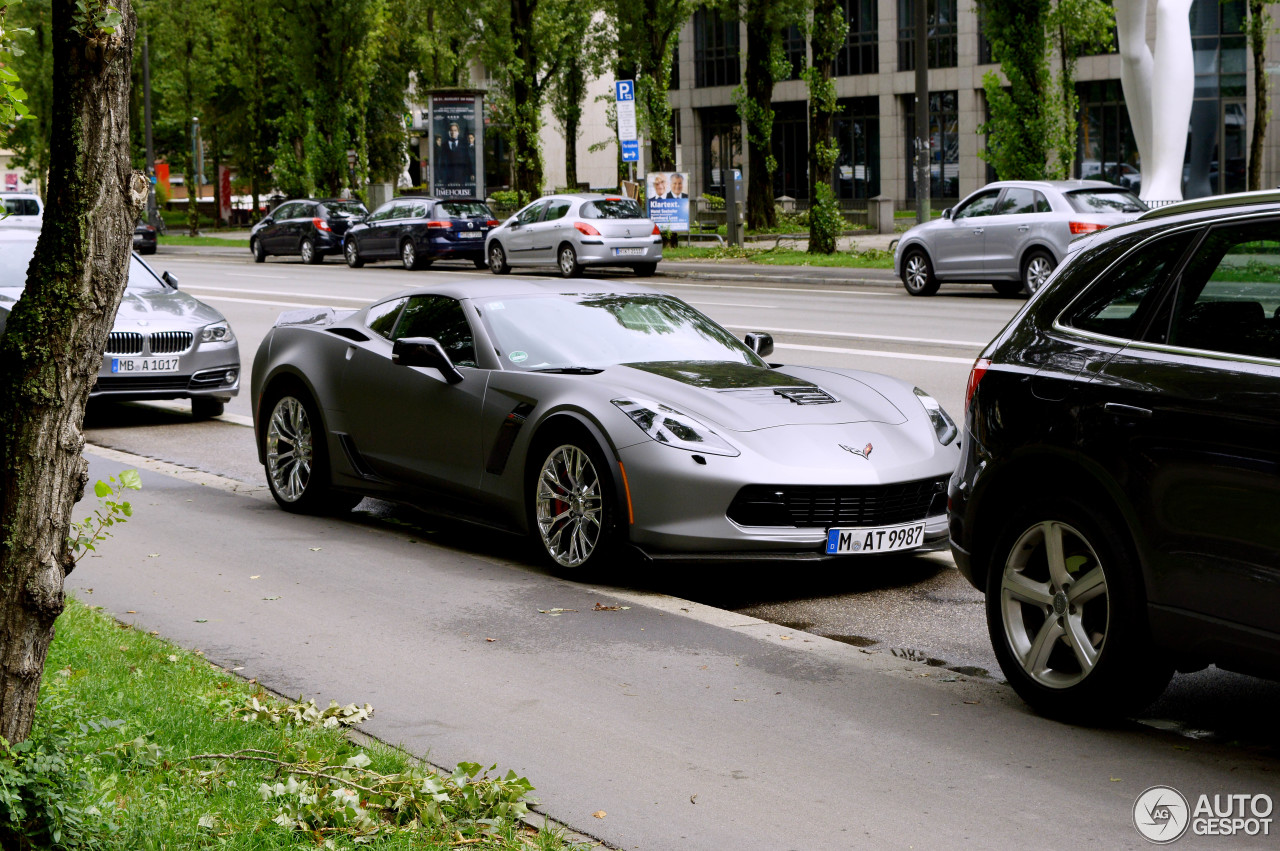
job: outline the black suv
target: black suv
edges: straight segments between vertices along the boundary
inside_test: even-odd
[[[264,262],[269,255],[297,255],[306,263],[320,263],[326,255],[342,253],[343,238],[351,224],[360,220],[369,213],[359,200],[335,199],[297,199],[281,204],[254,226],[250,235],[250,246],[255,262]]]
[[[1210,665],[1266,676],[1280,676],[1280,192],[1215,197],[1161,208],[1130,223],[1084,238],[1053,278],[985,349],[969,375],[963,459],[949,486],[952,552],[962,573],[986,594],[988,623],[998,661],[1012,686],[1037,711],[1067,720],[1086,721],[1138,711],[1163,690],[1175,669],[1187,671]]]

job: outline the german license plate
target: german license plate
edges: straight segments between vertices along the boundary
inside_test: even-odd
[[[459,232],[458,237],[462,239],[478,239],[483,238],[485,234],[478,232]]]
[[[171,373],[180,371],[180,358],[176,357],[165,358],[155,357],[151,358],[111,358],[111,372],[121,374],[140,374]]]
[[[925,528],[923,521],[906,525],[866,528],[829,528],[826,550],[826,554],[859,554],[893,552],[915,549],[922,545]]]
[[[615,248],[614,251],[615,256],[636,256],[643,255],[645,249],[641,248]]]

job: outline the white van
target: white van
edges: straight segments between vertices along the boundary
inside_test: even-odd
[[[0,220],[0,228],[18,228],[39,231],[42,225],[43,209],[43,204],[39,196],[32,193],[0,192],[0,197],[3,201],[5,215]]]

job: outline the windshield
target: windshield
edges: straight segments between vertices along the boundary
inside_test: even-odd
[[[39,207],[37,201],[32,198],[5,198],[4,201],[5,212],[10,215],[22,215],[33,216],[39,214]]]
[[[24,289],[26,283],[27,273],[34,252],[36,241],[0,242],[0,288]],[[169,289],[137,256],[131,256],[129,271],[129,281],[126,291],[132,293],[165,291]]]
[[[324,202],[324,206],[328,209],[331,215],[337,215],[353,217],[359,217],[367,215],[368,211],[361,203],[354,201],[349,201],[340,200],[336,201],[328,201]]]
[[[570,367],[602,368],[618,364],[675,361],[727,361],[767,368],[767,364],[731,334],[679,299],[661,295],[566,294],[519,296],[483,299],[475,303],[505,366],[524,370],[559,369]]]
[[[438,214],[453,219],[494,219],[493,214],[485,204],[480,202],[448,202],[437,204]]]
[[[630,199],[605,199],[582,204],[580,214],[583,218],[594,219],[641,219],[643,215],[637,202]]]
[[[1066,196],[1074,209],[1080,213],[1133,213],[1147,211],[1147,207],[1138,197],[1128,190],[1120,189],[1089,189],[1070,192]]]

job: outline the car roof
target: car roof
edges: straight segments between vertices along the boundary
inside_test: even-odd
[[[1122,186],[1105,181],[1081,179],[1072,179],[1068,180],[1019,180],[995,181],[986,185],[982,189],[1010,187],[1029,188],[1049,188],[1064,192],[1085,189],[1102,189],[1124,191],[1131,191]]]
[[[1146,212],[1138,219],[1145,221],[1191,213],[1214,211],[1220,213],[1226,212],[1233,208],[1239,208],[1236,212],[1252,212],[1270,205],[1280,204],[1280,190],[1263,190],[1253,192],[1235,193],[1203,197],[1160,206]]]
[[[459,300],[496,297],[535,295],[578,295],[599,294],[622,295],[668,295],[662,291],[644,285],[586,278],[582,279],[564,280],[529,278],[477,279],[470,277],[460,281],[442,281],[429,285],[419,285],[378,299],[375,303],[419,295],[438,295],[451,297]]]

